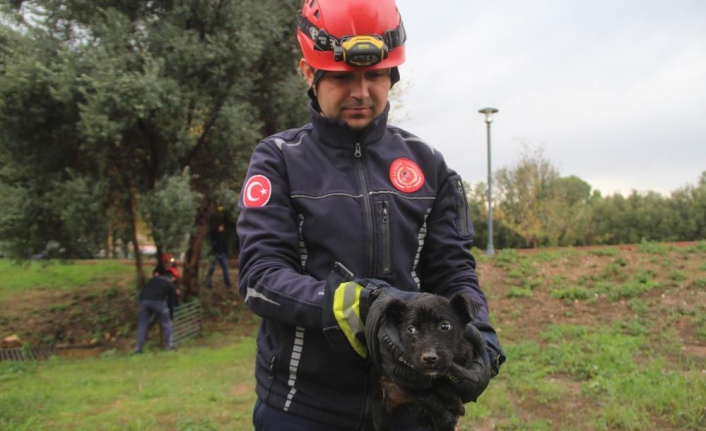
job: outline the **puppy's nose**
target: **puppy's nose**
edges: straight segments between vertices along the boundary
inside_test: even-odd
[[[437,354],[433,353],[426,353],[422,355],[422,360],[425,365],[433,366],[434,365],[438,362],[439,358]]]

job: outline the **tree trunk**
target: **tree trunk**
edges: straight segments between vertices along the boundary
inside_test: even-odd
[[[212,205],[206,203],[201,206],[198,211],[195,222],[195,227],[189,236],[189,245],[185,257],[184,264],[183,285],[185,289],[184,296],[193,295],[198,296],[200,289],[199,275],[200,269],[200,261],[204,240],[207,234],[208,222],[212,212]]]
[[[142,259],[137,232],[137,219],[135,215],[135,197],[133,188],[129,187],[126,211],[129,221],[131,233],[131,238],[133,246],[133,250],[135,257],[135,264],[138,284],[137,288],[139,289],[146,283],[146,279],[142,264]]]
[[[109,225],[108,234],[106,235],[105,242],[105,248],[106,252],[104,257],[107,259],[113,259],[116,257],[115,254],[115,245],[114,238],[111,234],[112,230],[110,228],[110,222],[109,220]]]

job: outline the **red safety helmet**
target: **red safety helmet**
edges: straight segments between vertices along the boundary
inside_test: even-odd
[[[166,272],[170,272],[173,276],[174,280],[175,281],[179,280],[180,276],[180,274],[179,270],[175,267],[170,267],[165,270],[165,274]]]
[[[172,253],[166,253],[162,255],[162,263],[164,266],[174,263],[175,261],[174,257]]]
[[[306,0],[298,16],[298,25],[297,38],[306,62],[315,69],[326,71],[352,71],[364,69],[376,69],[393,68],[403,63],[405,59],[405,44],[406,36],[400,14],[394,0]]]

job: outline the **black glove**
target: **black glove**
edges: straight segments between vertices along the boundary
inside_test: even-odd
[[[337,262],[334,269],[327,278],[322,311],[322,325],[324,333],[332,347],[344,361],[359,361],[367,357],[367,344],[365,338],[365,324],[371,303],[376,299],[378,290],[390,288],[389,284],[380,280],[355,278],[344,266]]]
[[[466,339],[471,345],[473,349],[473,357],[465,364],[454,363],[447,371],[443,378],[450,382],[457,395],[460,397],[463,403],[475,402],[488,385],[491,377],[491,368],[490,357],[485,342],[477,328],[471,324],[467,324],[464,334]]]

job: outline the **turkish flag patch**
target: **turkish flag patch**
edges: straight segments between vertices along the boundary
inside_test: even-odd
[[[268,178],[262,175],[255,175],[248,180],[244,188],[243,202],[246,207],[251,208],[262,207],[269,201],[272,189],[271,183]]]
[[[406,158],[398,158],[391,164],[389,174],[391,182],[394,187],[402,192],[409,193],[415,192],[421,188],[424,184],[425,180],[424,174],[418,165],[413,161]]]

